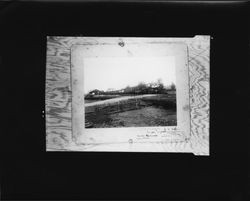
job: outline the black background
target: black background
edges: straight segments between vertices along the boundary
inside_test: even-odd
[[[248,108],[246,104],[247,84],[245,75],[248,71],[248,26],[249,22],[247,13],[249,9],[248,3],[117,3],[52,3],[7,2],[1,3],[0,18],[0,57],[2,89],[2,100],[3,118],[1,147],[2,151],[1,192],[2,199],[109,199],[178,200],[246,200],[247,181],[249,177],[247,173],[247,133],[245,129]],[[192,37],[196,35],[209,35],[213,37],[211,41],[211,58],[210,141],[210,156],[206,157],[196,156],[192,154],[156,153],[101,153],[51,152],[45,153],[45,121],[42,115],[45,106],[46,35],[55,36],[113,36],[136,37]]]

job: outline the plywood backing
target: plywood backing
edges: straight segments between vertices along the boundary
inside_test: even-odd
[[[46,147],[47,151],[56,151],[73,150],[80,151],[89,150],[87,151],[95,150],[95,146],[76,146],[72,141],[71,103],[72,97],[70,74],[71,71],[70,64],[71,49],[72,45],[79,45],[86,44],[86,38],[82,37],[47,37],[47,49],[46,72]],[[197,36],[193,38],[165,38],[164,41],[171,42],[185,42],[188,46],[188,56],[190,91],[191,127],[191,137],[189,141],[184,142],[156,143],[143,144],[139,146],[154,146],[156,150],[170,152],[184,152],[186,151],[193,152],[198,155],[209,155],[209,80],[210,66],[209,62],[210,58],[210,36]],[[113,146],[113,150],[118,149],[119,145],[102,145],[105,146]],[[131,145],[123,145],[126,146],[133,146]]]

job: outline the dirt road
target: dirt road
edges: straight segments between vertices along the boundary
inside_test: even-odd
[[[98,105],[110,103],[113,103],[125,100],[134,99],[146,97],[153,96],[157,96],[157,94],[145,94],[145,95],[129,96],[124,96],[116,98],[109,99],[100,101],[98,101],[90,103],[86,103],[85,106],[85,107]]]

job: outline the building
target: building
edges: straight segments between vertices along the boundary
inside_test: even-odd
[[[102,91],[96,89],[91,91],[88,93],[91,95],[98,95],[102,94]]]

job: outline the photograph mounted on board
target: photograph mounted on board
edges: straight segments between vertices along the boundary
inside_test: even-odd
[[[150,37],[79,37],[47,36],[46,90],[46,150],[78,151],[125,152],[178,152],[193,153],[197,155],[209,155],[209,114],[210,40],[210,36],[197,35],[193,37],[168,38]]]
[[[129,38],[107,37],[84,37],[84,43],[71,46],[71,71],[72,93],[72,121],[73,137],[77,143],[94,144],[140,142],[164,142],[177,140],[183,141],[189,137],[190,132],[189,88],[187,46],[184,42],[174,42],[161,38]]]

